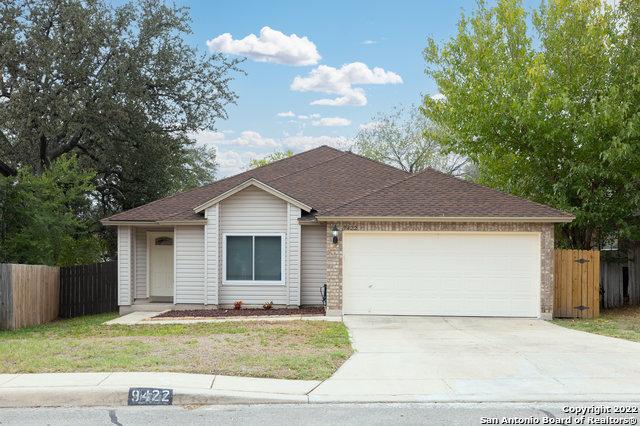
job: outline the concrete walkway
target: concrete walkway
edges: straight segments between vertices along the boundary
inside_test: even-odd
[[[174,389],[174,405],[201,404],[254,403],[308,403],[308,393],[318,386],[320,382],[311,380],[286,380],[183,373],[125,372],[114,373],[55,373],[33,374],[0,374],[0,407],[37,406],[76,406],[127,405],[128,389],[132,387],[146,387],[169,388]]]
[[[356,353],[331,377],[310,393],[310,402],[341,401],[565,401],[571,400],[592,401],[640,400],[640,343],[571,330],[540,320],[484,318],[397,317],[345,316],[345,323],[349,328]]]
[[[112,325],[116,324],[120,325],[179,324],[209,323],[226,322],[280,322],[304,320],[307,321],[318,321],[341,322],[341,317],[318,315],[283,315],[261,316],[214,317],[208,318],[202,317],[192,318],[178,317],[170,318],[170,317],[154,319],[154,317],[162,312],[140,312],[133,312],[105,322],[106,325]]]

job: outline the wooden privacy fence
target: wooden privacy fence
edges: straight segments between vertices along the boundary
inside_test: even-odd
[[[59,309],[59,268],[40,265],[0,264],[0,329],[13,329],[50,322],[58,317]]]
[[[599,318],[600,302],[600,252],[585,250],[555,250],[555,293],[554,316],[565,318]]]
[[[60,271],[60,318],[68,318],[85,315],[118,311],[117,296],[117,261],[111,261],[96,264],[62,267]]]

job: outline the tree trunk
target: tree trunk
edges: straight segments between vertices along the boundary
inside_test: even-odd
[[[17,170],[11,167],[7,164],[0,160],[0,175],[7,177],[10,176],[16,176],[17,174]]]

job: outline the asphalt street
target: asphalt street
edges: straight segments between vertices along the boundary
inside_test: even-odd
[[[372,404],[309,404],[287,405],[255,405],[174,407],[112,407],[0,409],[0,424],[5,425],[178,425],[249,425],[253,424],[270,425],[408,425],[426,424],[431,425],[530,424],[636,424],[640,418],[638,411],[639,403],[570,403],[478,403]]]

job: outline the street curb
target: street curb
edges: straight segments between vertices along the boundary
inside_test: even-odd
[[[310,395],[309,404],[325,404],[348,403],[352,404],[383,403],[505,403],[557,403],[582,402],[586,403],[607,402],[640,402],[640,395],[618,394],[577,394],[573,395],[565,394],[543,395],[538,394],[524,395],[517,397],[509,395],[473,394],[467,395],[347,395],[339,396],[317,395]]]
[[[542,402],[551,403],[586,402],[640,402],[640,395],[618,394],[590,394],[524,395],[520,397],[509,395],[393,395],[386,396],[376,395],[346,395],[342,396],[285,394],[176,388],[174,389],[173,404],[178,406],[195,405],[235,405],[258,404],[310,404],[355,403],[359,404],[374,403],[535,403]],[[0,389],[0,408],[55,407],[127,406],[129,387],[107,387],[85,386],[83,387],[36,387],[4,388]]]
[[[86,387],[36,387],[4,388],[0,389],[0,407],[4,408],[35,407],[55,407],[112,406],[127,406],[129,387],[106,387],[88,386]],[[310,398],[306,395],[300,395],[214,390],[184,389],[176,388],[173,395],[173,405],[205,405],[228,404],[277,404],[308,403]]]

